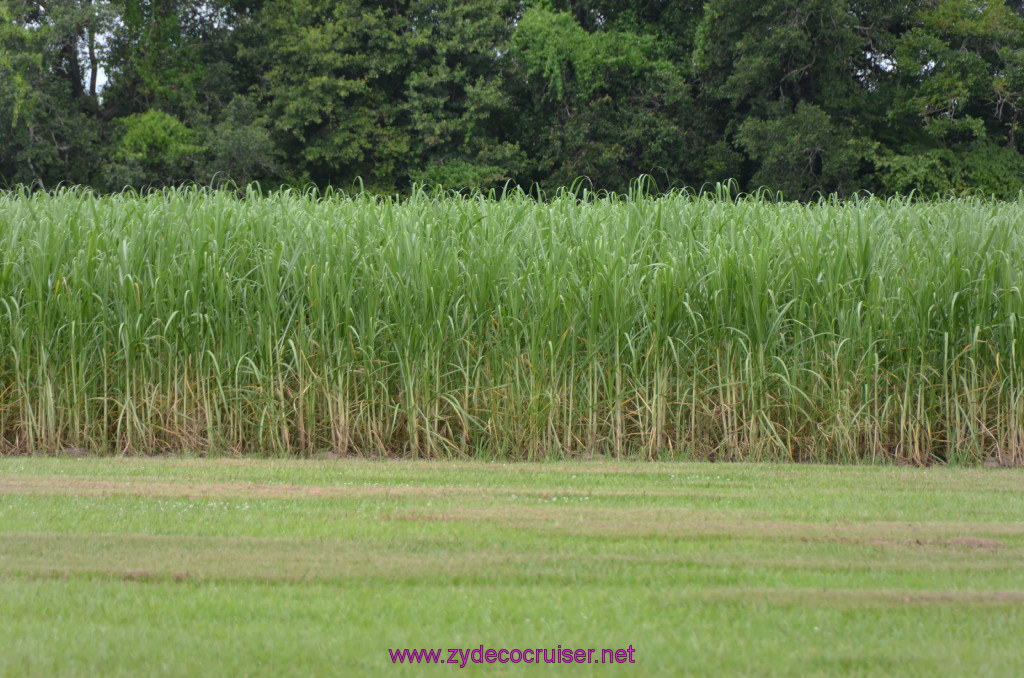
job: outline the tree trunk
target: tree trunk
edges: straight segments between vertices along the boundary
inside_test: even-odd
[[[90,75],[89,94],[91,98],[95,99],[97,94],[96,90],[98,73],[98,66],[95,49],[95,23],[92,21],[87,29],[88,33],[88,52],[90,64]],[[92,0],[88,0],[90,5]]]
[[[85,95],[81,74],[81,70],[78,58],[78,41],[79,39],[77,34],[68,35],[64,43],[64,55],[67,62],[65,71],[72,89],[72,99],[78,99]]]

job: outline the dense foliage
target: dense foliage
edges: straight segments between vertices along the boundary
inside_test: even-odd
[[[971,199],[931,202],[871,198],[801,204],[732,199],[720,195],[581,199],[568,193],[541,203],[517,191],[501,200],[413,192],[408,199],[303,195],[181,191],[99,197],[81,190],[0,196],[0,450],[52,450],[73,446],[108,452],[200,451],[526,457],[598,454],[734,459],[970,461],[1024,462],[1024,236],[1020,229],[1024,204]]]
[[[552,189],[577,182],[594,189],[624,190],[636,176],[649,173],[663,190],[735,179],[746,190],[764,186],[800,200],[820,194],[975,193],[1013,198],[1024,183],[1021,118],[1024,107],[1024,5],[1018,0],[928,0],[909,4],[890,0],[705,0],[389,0],[0,0],[0,185],[24,184],[48,188],[67,182],[108,190],[188,183],[363,187],[380,192],[407,192],[415,182],[463,189],[514,185]]]

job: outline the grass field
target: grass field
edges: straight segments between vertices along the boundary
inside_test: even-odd
[[[430,462],[59,459],[0,458],[0,676],[250,675],[255,676],[430,675],[815,675],[1011,676],[1024,674],[1024,473],[1015,470],[731,464],[619,463],[498,464]],[[635,664],[567,667],[519,663],[392,667],[388,648],[476,648],[635,648]]]
[[[591,456],[709,460],[1024,464],[1024,204],[965,199],[942,202],[860,200],[803,205],[713,196],[556,196],[544,203],[519,193],[493,198],[414,193],[409,199],[284,193],[263,196],[191,191],[104,196],[74,190],[48,194],[0,193],[0,451],[53,453],[70,446],[101,454],[195,453],[306,457],[327,451],[344,456],[553,460]]]

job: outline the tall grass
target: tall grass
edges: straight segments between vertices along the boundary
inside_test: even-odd
[[[56,194],[0,194],[0,446],[7,451],[51,451],[72,445],[103,453],[207,452],[305,455],[329,450],[340,454],[522,458],[598,455],[761,460],[975,462],[992,456],[1006,463],[1024,463],[1024,204],[964,200],[936,203],[873,199],[800,205],[727,197],[559,196],[543,204],[518,193],[499,200],[418,193],[404,200],[281,193],[265,196],[192,191],[102,197],[71,189]]]

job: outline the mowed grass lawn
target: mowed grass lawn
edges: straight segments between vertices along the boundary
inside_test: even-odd
[[[723,464],[591,463],[512,464],[340,461],[6,458],[0,466],[0,673],[9,676],[209,675],[213,676],[482,675],[1024,675],[1024,473],[1016,470]],[[635,648],[635,664],[572,665],[494,664],[392,666],[391,648],[469,648],[488,648]]]

